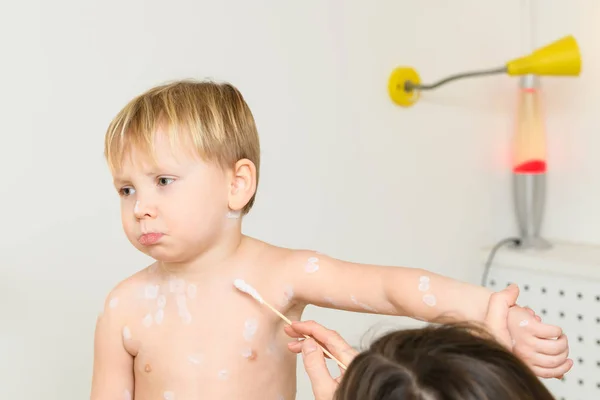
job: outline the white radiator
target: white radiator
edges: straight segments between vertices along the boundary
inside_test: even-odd
[[[519,305],[532,307],[545,323],[561,326],[568,337],[570,346],[570,357],[574,362],[574,366],[562,380],[550,379],[542,380],[558,400],[587,400],[600,399],[600,246],[593,246],[554,242],[552,249],[540,251],[514,249],[506,246],[498,250],[492,262],[486,285],[493,290],[498,290],[513,282],[520,286]],[[488,258],[491,248],[484,251],[484,258]]]

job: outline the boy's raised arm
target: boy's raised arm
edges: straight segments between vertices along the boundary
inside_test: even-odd
[[[293,257],[297,276],[295,280],[298,284],[296,291],[299,301],[326,307],[354,311],[406,316],[431,321],[442,322],[456,320],[484,321],[488,304],[492,291],[487,288],[463,282],[421,269],[402,267],[362,264],[344,261],[308,251],[300,251]]]

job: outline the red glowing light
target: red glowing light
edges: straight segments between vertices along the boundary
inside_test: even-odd
[[[513,168],[513,173],[517,173],[528,174],[526,173],[534,174],[538,174],[545,173],[547,168],[545,160],[539,160],[533,159],[535,160],[529,160],[521,163]]]

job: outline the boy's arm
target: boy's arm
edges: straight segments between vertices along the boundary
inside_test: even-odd
[[[108,308],[108,302],[105,307],[105,312],[97,319],[94,341],[94,355],[91,400],[133,399],[134,388],[133,357],[125,350],[123,342],[123,322],[116,310]]]
[[[295,276],[297,300],[303,303],[344,310],[392,315],[401,315],[433,322],[462,321],[484,321],[488,304],[492,291],[483,287],[463,282],[421,269],[402,267],[370,265],[343,261],[310,251],[298,251],[291,257],[290,266]]]

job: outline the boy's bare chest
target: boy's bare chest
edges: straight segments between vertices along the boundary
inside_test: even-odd
[[[251,299],[232,290],[200,290],[197,285],[171,281],[168,285],[148,285],[144,288],[123,332],[127,350],[135,357],[134,367],[135,371],[136,392],[156,396],[162,390],[167,400],[171,393],[180,395],[172,399],[193,398],[197,395],[233,395],[238,393],[246,398],[253,388],[269,385],[284,398],[290,397],[286,393],[295,381],[295,356],[288,351],[286,344],[289,340],[283,331],[283,323],[269,310]],[[273,381],[273,374],[279,374],[280,385]]]

